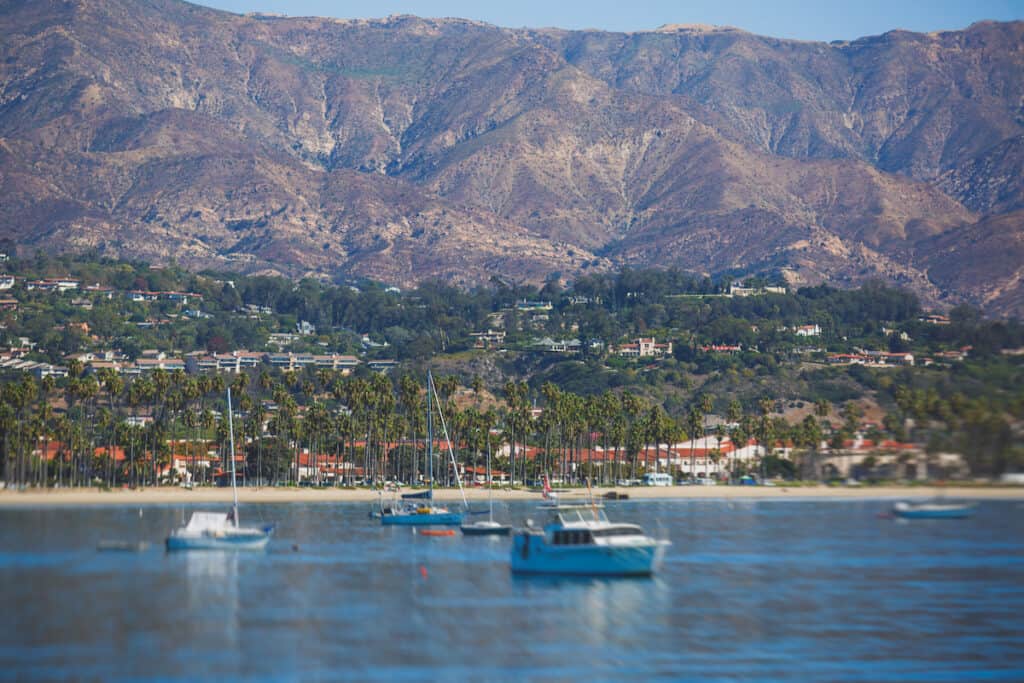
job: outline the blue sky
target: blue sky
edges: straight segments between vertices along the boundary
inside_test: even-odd
[[[616,31],[649,30],[668,23],[698,23],[734,26],[757,34],[807,40],[842,40],[877,34],[896,28],[925,32],[961,28],[981,19],[1007,20],[1024,19],[1024,0],[854,0],[845,2],[794,0],[528,0],[501,1],[484,0],[195,0],[202,4],[239,13],[253,11],[274,12],[297,16],[311,15],[350,18],[380,17],[397,13],[433,17],[463,17],[509,27],[537,27],[554,26],[573,29],[592,28]]]

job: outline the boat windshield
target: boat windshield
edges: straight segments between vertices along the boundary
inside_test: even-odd
[[[552,545],[583,545],[593,543],[593,535],[591,531],[587,529],[572,529],[568,530],[557,530],[552,533]]]
[[[569,525],[578,524],[582,522],[600,522],[607,523],[608,520],[602,507],[598,505],[580,505],[576,506],[562,506],[555,509],[556,514],[559,522],[564,525]]]

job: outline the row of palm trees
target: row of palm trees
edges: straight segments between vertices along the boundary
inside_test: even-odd
[[[422,386],[410,373],[393,380],[386,375],[348,376],[333,370],[190,375],[180,371],[160,371],[130,379],[106,369],[86,374],[78,362],[69,363],[69,377],[59,383],[51,377],[38,381],[28,375],[0,387],[0,480],[14,486],[150,486],[168,483],[172,454],[185,459],[191,482],[211,483],[207,452],[213,446],[227,444],[227,420],[220,420],[226,388],[230,382],[238,414],[236,441],[244,445],[250,484],[298,483],[301,471],[312,484],[340,483],[338,463],[352,463],[347,479],[423,483],[433,470],[443,479],[452,476],[441,448],[433,449],[438,460],[429,464],[425,445],[426,397]],[[687,414],[673,419],[662,407],[628,391],[581,396],[546,383],[534,398],[525,382],[507,382],[504,387],[504,406],[486,399],[478,377],[456,405],[459,382],[455,376],[443,376],[435,382],[451,440],[463,465],[480,466],[488,450],[497,453],[502,442],[510,447],[496,462],[513,480],[528,481],[547,471],[567,481],[589,477],[603,484],[658,469],[659,445],[704,437],[704,418],[714,408],[711,396],[697,396]],[[720,447],[727,436],[742,444],[751,436],[766,444],[784,437],[815,446],[821,435],[815,420],[800,426],[803,431],[786,432],[786,425],[770,417],[772,402],[763,400],[756,415],[745,415],[739,402],[731,400],[725,412],[732,431],[719,428],[712,434]],[[600,466],[591,459],[597,445],[612,458]],[[536,400],[544,406],[538,417],[533,409]],[[654,443],[654,458],[646,446]]]

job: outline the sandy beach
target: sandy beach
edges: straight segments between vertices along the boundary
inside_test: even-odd
[[[884,486],[843,487],[811,486],[698,486],[594,488],[594,496],[601,496],[610,491],[628,495],[630,499],[801,499],[918,499],[939,496],[966,499],[1024,499],[1024,487]],[[232,494],[229,488],[203,488],[189,489],[168,487],[131,490],[68,489],[54,490],[0,491],[0,508],[108,505],[145,505],[231,502]],[[239,501],[247,503],[369,502],[378,500],[380,493],[366,489],[318,489],[285,487],[243,488],[239,490]],[[541,500],[541,494],[535,490],[494,490],[494,501]],[[436,500],[455,501],[461,498],[458,489],[436,489]],[[487,491],[479,488],[466,489],[467,499],[481,501],[487,500]],[[575,489],[559,494],[564,500],[585,498],[586,490]]]

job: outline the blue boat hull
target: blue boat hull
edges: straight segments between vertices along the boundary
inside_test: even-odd
[[[462,513],[443,513],[405,514],[387,514],[381,516],[382,525],[413,526],[440,525],[450,526],[451,525],[460,525],[462,521]]]
[[[471,536],[505,536],[509,535],[511,531],[511,527],[506,525],[494,526],[461,525],[461,530],[464,535]]]
[[[664,544],[656,542],[640,546],[609,546],[589,545],[567,546],[550,546],[545,543],[543,535],[519,534],[515,536],[511,556],[511,568],[514,573],[589,576],[649,576],[659,567],[664,553]]]
[[[168,551],[188,550],[262,550],[270,540],[270,534],[263,535],[213,536],[169,536],[166,540],[166,547]]]
[[[964,507],[962,508],[954,508],[939,510],[906,510],[894,509],[893,514],[904,519],[962,519],[970,517],[974,511],[974,507]]]

